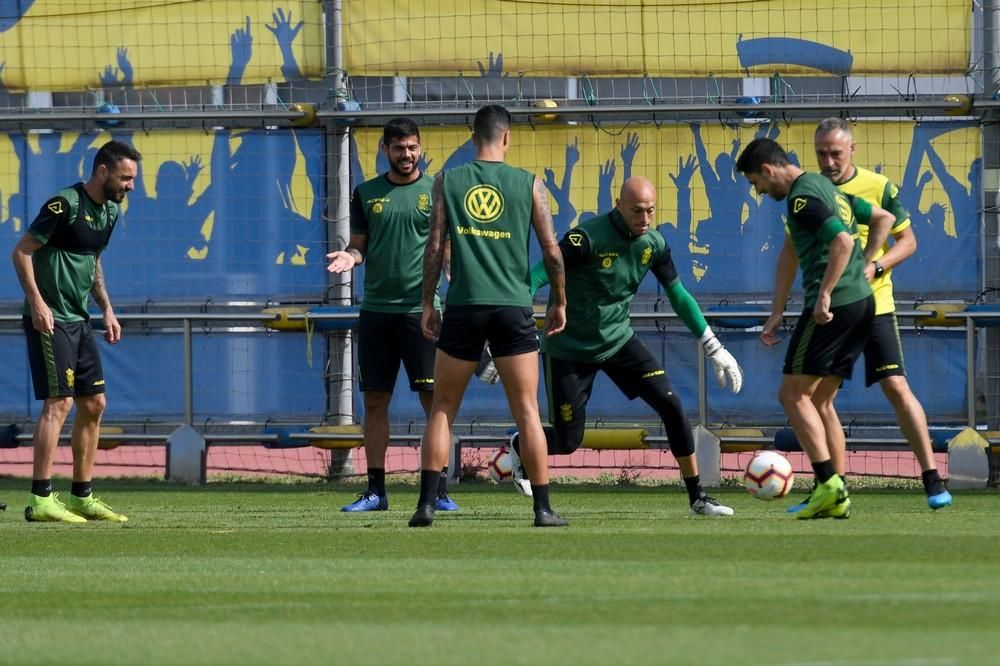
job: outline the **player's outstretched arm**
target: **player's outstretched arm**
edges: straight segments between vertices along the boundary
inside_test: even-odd
[[[777,261],[775,271],[775,280],[772,297],[772,311],[759,336],[762,343],[768,346],[773,346],[781,340],[777,335],[777,331],[782,322],[784,310],[790,294],[798,266],[798,261],[791,238],[786,234]]]
[[[829,323],[833,318],[831,307],[832,292],[847,266],[850,260],[854,247],[854,239],[845,229],[836,234],[830,241],[828,248],[828,263],[820,284],[817,301],[813,313],[813,319],[817,324],[822,325]]]
[[[741,391],[743,380],[742,371],[734,357],[722,344],[717,338],[711,328],[706,326],[705,330],[700,339],[707,357],[712,364],[719,386],[724,388],[728,383],[733,393],[737,394]]]
[[[98,257],[95,264],[95,274],[90,294],[102,312],[105,331],[104,338],[111,344],[117,343],[121,338],[121,327],[114,312],[107,289],[100,257]]]
[[[679,278],[674,277],[665,288],[668,297],[674,310],[692,333],[698,337],[703,346],[707,357],[712,363],[719,386],[724,387],[728,384],[734,393],[739,393],[742,387],[743,377],[741,369],[735,359],[717,338],[707,323],[696,300],[685,288]]]
[[[447,232],[447,211],[445,206],[443,189],[444,171],[436,176],[432,189],[432,205],[429,234],[425,249],[423,263],[422,313],[421,322],[422,332],[427,339],[436,340],[440,330],[440,314],[434,305],[434,298],[437,293],[439,281],[444,261]]]
[[[42,243],[26,232],[12,251],[12,261],[21,286],[32,312],[32,320],[35,330],[45,334],[51,334],[54,329],[54,319],[50,309],[42,297],[36,282],[32,257],[33,253],[42,247]]]
[[[332,273],[342,273],[350,271],[356,266],[363,263],[366,255],[367,245],[367,235],[352,234],[348,246],[342,251],[338,250],[327,254],[326,257],[330,262],[326,270]]]
[[[867,241],[863,251],[866,263],[872,262],[878,253],[885,244],[896,221],[895,215],[889,211],[857,197],[852,197],[852,209],[858,221],[868,226],[869,231]]]
[[[888,270],[898,265],[914,254],[917,248],[917,239],[911,225],[899,231],[892,233],[893,242],[888,251],[879,260],[885,270]]]
[[[532,195],[532,223],[541,247],[544,262],[550,285],[550,303],[546,318],[546,335],[554,335],[560,333],[566,326],[565,267],[561,251],[556,239],[547,193],[541,180],[535,176]]]

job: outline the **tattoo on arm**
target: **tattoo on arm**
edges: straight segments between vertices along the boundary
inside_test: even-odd
[[[361,265],[364,261],[364,256],[360,250],[355,247],[348,247],[347,252],[353,256],[357,265]]]
[[[354,258],[356,265],[360,265],[364,262],[367,249],[367,244],[368,238],[367,234],[358,234],[352,232],[347,246],[344,251],[349,254]]]
[[[106,289],[102,266],[99,257],[96,262],[94,279],[91,294],[99,308],[106,311],[110,306],[110,299]]]
[[[439,174],[435,179],[432,189],[432,209],[431,213],[429,235],[425,249],[423,263],[423,280],[422,301],[424,305],[433,304],[443,263],[446,237],[447,219],[443,190],[443,174]]]
[[[555,304],[565,304],[565,266],[563,256],[556,239],[551,213],[549,206],[547,192],[541,180],[536,177],[534,181],[533,190],[532,223],[542,249],[544,262],[550,283],[550,294]]]

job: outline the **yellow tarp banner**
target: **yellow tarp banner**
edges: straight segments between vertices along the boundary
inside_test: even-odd
[[[741,174],[734,173],[735,156],[758,132],[758,125],[749,123],[731,129],[714,123],[703,125],[665,124],[658,128],[651,126],[612,126],[516,125],[508,162],[526,169],[545,179],[549,170],[553,186],[563,182],[568,163],[573,173],[568,197],[579,213],[608,211],[597,209],[602,176],[610,181],[612,197],[616,197],[625,174],[640,175],[652,180],[661,191],[657,214],[662,223],[674,225],[678,219],[674,185],[681,176],[690,184],[693,233],[698,234],[698,224],[723,224],[724,220],[713,218],[707,191],[717,184],[735,178],[741,191],[750,191]],[[939,233],[955,238],[955,208],[947,196],[945,184],[957,181],[967,186],[971,163],[980,156],[979,128],[943,124],[939,126],[922,126],[927,135],[915,134],[912,123],[874,122],[859,123],[852,129],[856,143],[855,164],[881,172],[902,187],[913,188],[923,178],[918,209],[928,210],[936,203],[943,214],[936,221]],[[423,128],[420,135],[429,173],[436,174],[471,135],[466,128]],[[811,122],[777,126],[771,133],[805,170],[818,171],[812,142],[816,124]],[[365,176],[374,176],[381,128],[356,129],[354,133]],[[735,197],[730,206],[734,225],[746,217],[747,209]],[[552,201],[555,216],[559,214],[558,202]]]
[[[251,0],[215,0],[209,2],[154,0],[96,0],[82,4],[59,0],[37,0],[20,16],[0,17],[0,52],[4,65],[0,74],[7,89],[56,91],[105,88],[124,85],[143,86],[224,84],[232,76],[245,85],[284,80],[295,67],[306,78],[320,78],[324,71],[324,34],[320,2],[305,0],[282,2]]]
[[[964,73],[968,67],[971,42],[971,12],[967,0],[900,0],[889,5],[871,0],[850,0],[834,3],[811,0],[730,0],[726,2],[683,2],[679,0],[612,0],[600,3],[571,0],[431,0],[407,4],[405,13],[394,0],[344,0],[344,51],[347,71],[355,75],[450,75],[487,70],[490,52],[502,54],[505,72],[533,76],[627,76],[694,77],[784,74],[855,74]]]
[[[589,217],[610,211],[626,176],[645,176],[658,188],[656,223],[670,244],[680,276],[687,286],[714,293],[770,292],[777,253],[783,243],[786,202],[756,197],[745,177],[734,170],[737,155],[756,135],[777,139],[803,169],[818,172],[813,143],[816,122],[767,125],[743,122],[728,128],[718,124],[604,125],[516,124],[507,161],[535,173],[547,187],[557,236]],[[979,225],[979,172],[981,136],[978,128],[958,123],[909,123],[872,121],[859,123],[853,129],[856,164],[882,173],[899,186],[920,250],[897,270],[900,285],[925,293],[948,290],[972,292],[975,288]],[[430,175],[473,158],[467,128],[426,128],[420,133]],[[362,161],[357,167],[367,179],[386,167],[375,162],[381,130],[370,128],[353,132]],[[969,271],[952,269],[957,265],[973,267]]]

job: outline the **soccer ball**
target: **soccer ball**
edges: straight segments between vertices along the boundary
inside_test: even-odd
[[[540,109],[554,109],[558,107],[558,103],[551,99],[540,99],[533,102],[533,107]],[[552,122],[558,119],[558,114],[549,112],[548,113],[533,114],[533,119],[538,122]]]
[[[786,496],[791,489],[794,475],[791,465],[783,455],[774,451],[763,451],[756,454],[746,467],[744,478],[744,485],[748,492],[758,499],[769,501]]]
[[[510,482],[513,474],[511,455],[507,447],[503,446],[491,457],[487,465],[487,470],[489,475],[492,480],[498,483]]]

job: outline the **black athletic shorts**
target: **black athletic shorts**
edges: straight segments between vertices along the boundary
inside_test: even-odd
[[[631,401],[640,396],[645,389],[654,389],[665,394],[671,391],[669,379],[662,365],[635,334],[631,339],[611,357],[601,363],[592,363],[564,360],[553,357],[549,354],[544,355],[544,371],[549,403],[550,422],[555,425],[557,421],[572,422],[585,416],[584,408],[589,400],[597,373],[602,370]]]
[[[468,361],[479,361],[485,344],[489,343],[491,355],[495,358],[539,351],[538,332],[531,307],[476,305],[446,306],[437,347],[453,357]]]
[[[359,314],[358,339],[359,382],[361,391],[393,391],[401,362],[405,368],[412,391],[432,391],[434,387],[433,373],[435,352],[434,344],[422,335],[420,313],[382,313],[362,309]]]
[[[790,375],[837,376],[847,379],[851,378],[853,366],[868,341],[874,318],[874,297],[869,297],[852,303],[832,308],[833,320],[825,325],[819,325],[812,319],[812,308],[805,309],[799,319],[788,346],[782,373]]]
[[[889,376],[905,376],[904,357],[895,312],[875,315],[870,338],[864,348],[866,386],[870,386]]]
[[[55,322],[52,335],[43,335],[34,328],[30,317],[23,317],[22,322],[27,342],[29,362],[36,399],[43,400],[54,398],[101,394],[105,392],[105,383],[99,348],[90,322],[73,322],[65,323]]]

